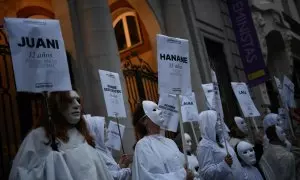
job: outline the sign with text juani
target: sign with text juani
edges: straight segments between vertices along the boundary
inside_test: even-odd
[[[99,74],[104,95],[105,103],[106,103],[107,113],[109,117],[119,117],[126,118],[126,111],[125,109],[123,95],[119,75],[118,73],[111,72],[103,70],[99,70]]]
[[[158,69],[158,73],[159,93],[162,94],[164,93],[169,94],[181,94],[183,95],[192,93],[191,88],[190,66],[189,51],[189,45],[188,40],[170,37],[158,34],[157,37],[157,53]]]
[[[244,71],[246,75],[248,81],[248,85],[251,87],[256,86],[264,82],[268,79],[268,75],[267,70],[263,56],[260,46],[255,27],[253,22],[251,10],[248,0],[228,0],[227,2],[234,31],[238,47],[239,47],[240,56],[243,63]]]
[[[8,35],[9,42],[12,59],[17,91],[26,92],[34,92],[36,93],[46,91],[67,91],[72,89],[70,78],[69,70],[64,43],[61,32],[59,21],[57,20],[27,19],[19,18],[4,18],[4,25]]]

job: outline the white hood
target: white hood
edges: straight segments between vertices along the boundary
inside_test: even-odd
[[[91,117],[86,120],[88,128],[92,136],[94,137],[96,146],[99,149],[105,151],[106,149],[105,143],[104,140],[104,132],[105,134],[104,126],[105,122],[104,117]]]
[[[216,142],[216,132],[215,127],[217,120],[217,112],[212,110],[206,110],[208,111],[204,111],[199,114],[199,124],[201,132],[201,137],[204,139],[209,140],[215,142]]]

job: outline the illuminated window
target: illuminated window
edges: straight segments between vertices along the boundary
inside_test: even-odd
[[[142,43],[142,41],[138,20],[135,12],[125,12],[119,16],[114,20],[113,25],[117,42],[119,51],[124,51],[136,46]]]

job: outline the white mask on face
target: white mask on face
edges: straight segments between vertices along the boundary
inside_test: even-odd
[[[282,119],[278,114],[276,120],[277,118],[277,126],[281,127],[282,128],[283,127],[283,123]]]
[[[280,140],[280,141],[285,142],[286,140],[286,135],[284,131],[281,127],[277,126],[276,127],[276,133],[278,137]]]
[[[244,134],[248,134],[248,128],[246,123],[244,119],[240,117],[234,117],[235,122],[239,130],[241,130]]]
[[[184,132],[184,136],[186,143],[186,150],[187,152],[191,152],[192,142],[192,140],[189,134],[185,133]]]
[[[68,102],[67,108],[62,112],[63,115],[66,119],[68,123],[73,125],[77,124],[80,120],[81,115],[80,102],[79,103],[80,98],[76,91],[69,91],[71,100],[72,101]]]
[[[250,143],[243,141],[241,141],[237,146],[237,150],[238,156],[242,159],[245,164],[250,165],[254,165],[256,163],[256,159],[255,154],[253,147]]]
[[[144,113],[145,111],[145,115],[154,123],[159,126],[162,126],[163,125],[163,121],[162,114],[161,110],[159,109],[157,104],[151,101],[144,101],[142,102]]]

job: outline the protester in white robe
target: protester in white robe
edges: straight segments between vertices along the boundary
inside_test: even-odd
[[[194,180],[201,180],[200,174],[198,172],[199,166],[197,158],[194,154],[192,150],[192,147],[193,145],[191,136],[187,133],[184,133],[184,136],[186,145],[185,149],[187,154],[188,162],[188,168],[193,171],[194,177],[195,177]],[[182,155],[182,163],[185,164],[184,154],[183,151],[183,147],[182,143],[181,136],[179,133],[178,135],[175,140],[175,141],[177,145],[179,150],[181,151]]]
[[[11,180],[99,180],[112,180],[112,177],[106,167],[103,159],[92,146],[94,146],[93,139],[89,134],[81,111],[79,95],[74,91],[68,91],[66,92],[55,92],[51,93],[48,100],[49,104],[49,110],[51,113],[51,120],[45,119],[40,122],[37,127],[30,132],[24,140],[13,162],[13,164],[9,178]]]
[[[216,180],[229,180],[236,179],[234,180],[243,179],[243,175],[241,169],[242,168],[240,164],[232,147],[227,142],[228,151],[229,155],[227,153],[224,141],[219,140],[219,137],[222,137],[223,132],[222,128],[222,124],[221,120],[217,117],[217,112],[212,110],[208,110],[200,113],[199,118],[199,122],[201,134],[202,139],[198,145],[197,151],[197,155],[199,166],[199,172],[202,178],[202,179],[209,180],[213,179]]]
[[[142,138],[136,143],[133,162],[132,169],[132,180],[182,180],[186,179],[193,180],[192,172],[185,169],[183,165],[181,160],[182,156],[175,142],[170,139],[166,138],[160,134],[160,128],[163,124],[163,119],[161,116],[161,111],[155,103],[150,101],[143,101],[136,109],[133,119],[133,123],[137,131],[137,137]]]
[[[293,155],[291,152],[287,151],[282,142],[279,138],[276,131],[276,127],[277,126],[273,125],[266,129],[266,135],[269,140],[269,143],[264,152],[259,164],[267,180],[295,180],[296,176],[295,171],[295,160]]]
[[[264,118],[263,122],[264,132],[265,130],[264,140],[263,145],[264,143],[264,148],[268,148],[267,147],[269,144],[269,140],[266,135],[266,130],[269,126],[270,127],[274,125],[275,125],[279,126],[277,128],[277,131],[280,124],[280,117],[279,115],[274,113],[271,113],[267,115]],[[284,144],[286,149],[289,151],[291,151],[292,146],[290,142],[286,139],[288,138],[283,138],[285,139],[281,139]],[[281,137],[283,136],[278,136]]]
[[[236,145],[235,150],[237,155],[240,162],[242,166],[242,170],[244,174],[245,180],[263,180],[263,178],[261,174],[258,169],[254,166],[256,163],[256,159],[255,152],[253,148],[253,145],[249,143],[244,141],[241,141]]]
[[[91,117],[93,118],[88,118],[87,121],[89,129],[95,140],[97,153],[100,153],[106,163],[107,167],[114,179],[115,180],[129,180],[131,177],[131,169],[127,167],[129,166],[129,165],[132,161],[130,157],[126,154],[122,155],[120,160],[119,163],[116,162],[112,155],[110,150],[105,146],[105,142],[107,141],[107,131],[104,119],[99,119],[95,118]]]

